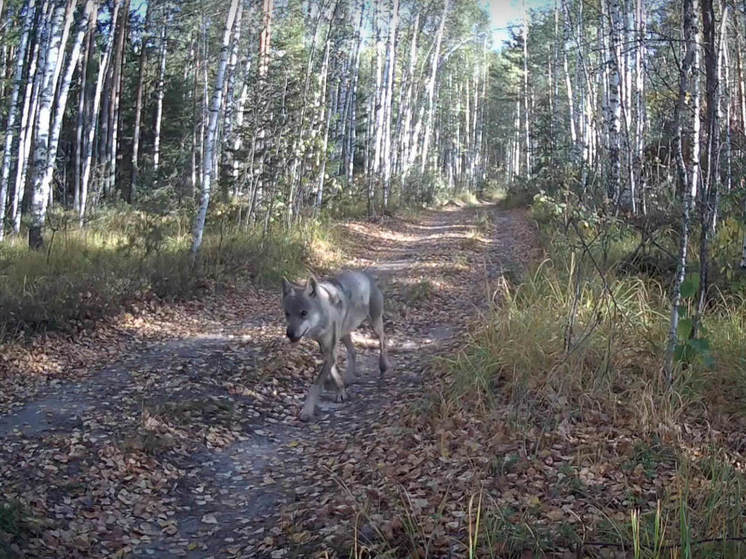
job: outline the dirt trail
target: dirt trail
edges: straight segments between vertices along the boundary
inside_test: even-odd
[[[6,546],[9,556],[84,557],[114,554],[129,557],[286,557],[338,545],[336,526],[313,515],[345,491],[334,473],[335,458],[360,441],[384,448],[388,441],[379,439],[382,425],[395,425],[398,405],[416,405],[422,399],[422,374],[435,354],[446,352],[491,297],[499,276],[519,271],[525,255],[513,239],[528,230],[521,212],[483,208],[454,208],[375,226],[368,224],[344,224],[354,254],[349,267],[367,268],[379,274],[386,299],[386,326],[394,369],[381,385],[377,380],[375,339],[367,329],[354,334],[362,382],[352,386],[349,401],[339,404],[323,398],[317,422],[302,424],[296,416],[317,365],[317,350],[310,341],[291,347],[283,338],[278,292],[259,293],[260,303],[221,323],[219,311],[199,334],[162,341],[74,382],[58,382],[0,418],[0,433],[4,442],[0,451],[0,491],[25,504],[21,510],[32,520],[23,522],[20,536]],[[372,465],[358,462],[359,475]],[[295,527],[292,534],[286,529],[290,521]]]

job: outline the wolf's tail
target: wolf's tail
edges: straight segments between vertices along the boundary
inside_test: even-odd
[[[378,286],[381,280],[380,275],[373,271],[368,268],[367,268],[363,270],[364,275],[368,276],[374,285]]]

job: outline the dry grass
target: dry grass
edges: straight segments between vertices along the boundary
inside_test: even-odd
[[[484,326],[475,332],[463,353],[446,362],[445,373],[450,382],[434,424],[447,424],[449,417],[464,413],[487,425],[496,412],[511,421],[510,436],[537,445],[535,429],[577,437],[586,430],[595,434],[573,462],[605,473],[626,467],[650,480],[665,479],[657,501],[620,499],[626,511],[586,494],[581,498],[593,503],[603,521],[595,524],[596,537],[623,547],[634,557],[692,556],[741,557],[746,547],[741,540],[746,524],[743,503],[746,498],[743,427],[746,423],[742,402],[746,401],[746,363],[740,350],[746,321],[743,305],[724,302],[704,320],[715,361],[710,367],[698,360],[678,368],[675,386],[668,391],[661,384],[661,363],[669,316],[667,295],[659,283],[634,277],[616,277],[612,266],[599,273],[586,256],[556,241],[550,248],[551,259],[541,263],[530,278],[509,293]],[[511,542],[510,549],[550,550],[572,542],[557,531],[541,535],[540,515],[520,521],[503,522],[504,512],[497,503],[484,513],[494,541]],[[629,440],[630,444],[613,444],[600,438],[607,430]],[[583,424],[592,419],[607,425]],[[610,247],[622,253],[623,247]]]
[[[71,229],[56,233],[43,251],[29,251],[23,239],[14,238],[0,245],[0,339],[40,331],[73,329],[114,313],[143,298],[184,299],[225,284],[247,280],[260,285],[275,285],[284,276],[305,275],[307,267],[322,269],[339,263],[341,253],[332,228],[314,222],[292,231],[272,233],[266,237],[259,231],[247,231],[235,228],[217,227],[206,234],[197,268],[192,265],[189,249],[191,240],[188,230],[179,222],[146,218],[135,212],[134,216],[109,218],[92,229],[84,230]]]

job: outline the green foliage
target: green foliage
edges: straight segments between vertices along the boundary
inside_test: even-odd
[[[111,314],[142,297],[169,299],[187,298],[207,289],[237,280],[252,281],[260,285],[275,284],[284,275],[295,275],[305,267],[319,230],[296,231],[289,233],[272,233],[264,237],[260,229],[247,231],[234,227],[216,227],[207,232],[197,268],[193,267],[189,251],[190,235],[185,220],[177,215],[160,217],[140,212],[111,212],[89,230],[64,230],[49,241],[46,252],[29,251],[20,239],[0,245],[0,327],[4,334],[74,328]],[[310,232],[311,237],[305,239],[302,234]]]
[[[0,559],[11,559],[18,556],[13,552],[11,545],[26,537],[31,532],[32,527],[24,516],[24,507],[22,503],[14,500],[4,501],[0,500]]]
[[[418,173],[412,173],[403,186],[402,197],[402,202],[406,205],[432,205],[446,203],[449,191],[447,183],[442,175],[427,172],[421,175]]]
[[[726,448],[700,448],[698,455],[708,457],[692,462],[688,446],[678,444],[664,425],[677,424],[680,413],[732,414],[742,420],[746,395],[746,361],[738,347],[746,331],[746,307],[739,301],[725,301],[702,320],[699,338],[692,338],[693,320],[683,315],[678,332],[680,343],[690,352],[688,366],[677,380],[674,394],[658,391],[661,358],[670,316],[668,293],[658,281],[618,273],[620,258],[640,241],[621,224],[611,226],[606,240],[583,250],[576,228],[565,226],[580,215],[548,197],[537,197],[549,257],[526,281],[505,293],[504,301],[485,326],[476,332],[460,354],[443,362],[453,379],[446,401],[483,409],[488,416],[508,408],[517,428],[554,430],[547,417],[573,417],[588,405],[617,418],[634,417],[633,444],[619,459],[618,468],[628,475],[655,481],[664,472],[676,472],[656,508],[634,491],[629,494],[628,523],[611,520],[599,529],[596,540],[613,542],[641,558],[667,558],[666,546],[683,556],[741,557],[745,544],[731,538],[743,537],[743,504],[746,493],[743,474],[732,468]],[[562,541],[556,533],[545,543],[536,540],[537,532],[523,532],[518,514],[500,515],[505,521],[494,524],[495,541],[509,542],[513,551],[534,547],[545,549]],[[594,497],[568,466],[563,472],[565,479],[557,488],[586,500]],[[698,292],[698,275],[689,275],[681,290],[689,305]],[[596,222],[589,218],[586,228],[577,227],[586,240],[595,238],[604,221]],[[489,469],[496,476],[510,470],[507,460],[493,460]]]
[[[674,358],[681,363],[688,364],[695,359],[699,359],[705,367],[712,367],[714,363],[709,340],[705,337],[708,333],[704,325],[699,328],[699,336],[693,337],[695,326],[694,318],[689,317],[684,306],[679,309],[679,322],[677,326],[677,344],[674,350]],[[689,274],[681,286],[681,296],[687,307],[691,308],[699,289],[699,274]]]

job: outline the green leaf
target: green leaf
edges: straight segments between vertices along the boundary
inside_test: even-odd
[[[691,361],[693,352],[692,348],[686,343],[680,343],[675,347],[674,354],[674,358],[678,361],[687,363]]]
[[[703,338],[696,338],[688,341],[689,345],[699,354],[702,355],[710,351],[710,345],[708,340]]]
[[[689,318],[684,318],[679,321],[677,329],[677,335],[679,339],[684,341],[688,339],[691,335],[693,328],[693,320]]]
[[[699,288],[699,275],[690,274],[684,281],[681,285],[680,292],[682,298],[691,298],[695,295]]]

